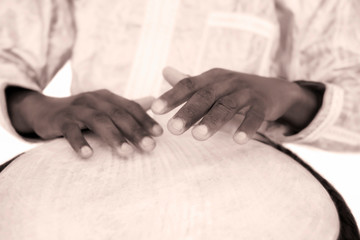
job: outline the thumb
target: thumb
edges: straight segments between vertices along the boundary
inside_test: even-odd
[[[137,103],[146,111],[149,110],[152,104],[155,99],[154,97],[150,96],[146,97],[145,97],[134,100]]]
[[[163,69],[163,75],[166,81],[172,86],[176,85],[179,81],[185,78],[189,77],[190,76],[179,71],[174,68],[168,66]]]

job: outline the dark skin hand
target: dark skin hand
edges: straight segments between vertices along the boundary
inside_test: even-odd
[[[160,136],[163,131],[159,124],[148,115],[146,111],[150,106],[153,100],[151,97],[140,100],[139,103],[125,99],[107,90],[101,90],[92,92],[88,92],[64,98],[54,98],[46,96],[38,92],[16,87],[8,87],[6,91],[8,110],[14,128],[21,134],[26,136],[34,134],[43,139],[52,139],[57,137],[64,136],[70,144],[73,149],[83,158],[89,158],[93,152],[90,146],[84,137],[81,130],[88,129],[98,135],[122,157],[126,157],[130,155],[135,151],[134,147],[141,151],[147,152],[152,151],[155,147],[155,142],[152,136]]]
[[[164,77],[173,85],[172,89],[166,92],[156,100],[154,102],[151,108],[155,114],[165,114],[181,104],[185,103],[168,123],[168,128],[170,132],[176,135],[180,135],[193,126],[192,133],[193,137],[198,140],[206,140],[218,131],[239,113],[244,115],[244,119],[237,129],[233,137],[236,143],[243,144],[253,138],[264,121],[275,121],[280,120],[284,122],[295,129],[301,129],[307,126],[315,116],[320,106],[314,93],[301,87],[295,83],[290,82],[283,79],[262,77],[223,69],[212,69],[197,76],[191,77],[183,74],[172,68],[166,68],[164,71]]]

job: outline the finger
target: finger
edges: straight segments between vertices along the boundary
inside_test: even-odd
[[[232,136],[236,131],[242,122],[244,118],[244,115],[242,114],[237,113],[236,115],[221,127],[222,128],[218,130],[225,133],[226,133]]]
[[[125,138],[106,113],[98,111],[99,110],[89,109],[84,108],[80,110],[77,115],[78,120],[83,122],[89,129],[99,136],[122,157],[127,157],[133,153],[134,151],[133,147],[129,144],[127,142]]]
[[[162,127],[152,118],[143,110],[139,104],[133,101],[127,101],[126,105],[125,106],[126,111],[139,123],[139,125],[154,136],[158,136],[162,135],[163,131]]]
[[[265,118],[265,110],[263,106],[258,104],[255,104],[246,112],[245,117],[242,123],[238,129],[235,133],[233,137],[235,142],[239,144],[244,144],[254,137],[257,131],[261,126]]]
[[[186,103],[174,116],[168,123],[168,128],[170,132],[177,135],[181,134],[189,128],[205,115],[213,105],[218,98],[231,92],[232,88],[226,80],[220,83],[210,84],[201,89],[193,94],[192,96]]]
[[[156,100],[154,102],[151,107],[152,111],[156,114],[165,114],[186,101],[197,91],[206,85],[206,79],[200,76],[195,77],[188,77],[183,79],[176,84],[173,88],[166,92]],[[210,79],[209,82],[210,84]]]
[[[86,159],[91,157],[93,153],[93,151],[88,143],[85,139],[82,133],[80,128],[76,123],[72,122],[66,122],[68,123],[64,123],[61,127],[61,131],[63,135],[67,140],[70,144],[71,146],[80,157]]]
[[[250,95],[244,94],[240,93],[242,92],[238,92],[219,98],[210,110],[204,117],[197,126],[193,127],[192,134],[195,139],[202,141],[207,139],[217,132],[219,130],[228,122],[232,119],[239,110],[248,104]]]
[[[190,76],[183,73],[182,73],[174,68],[170,67],[165,67],[163,70],[163,75],[165,80],[172,86],[176,85],[179,81],[185,78],[190,77]]]
[[[105,90],[101,90],[96,93],[106,101],[111,104],[124,109],[148,132],[154,136],[160,136],[163,132],[162,127],[152,118],[146,113],[144,109],[149,109],[154,97],[148,97],[136,100],[140,103],[138,103],[121,97],[109,91]]]
[[[132,115],[129,114],[126,110],[117,108],[114,105],[111,110],[107,109],[107,111],[111,119],[115,124],[120,131],[124,134],[126,138],[136,146],[142,150],[147,152],[152,151],[155,147],[155,141],[150,137],[148,132],[134,119]]]

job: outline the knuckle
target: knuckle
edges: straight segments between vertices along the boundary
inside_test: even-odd
[[[105,95],[110,94],[110,91],[108,89],[101,89],[94,92],[101,95]]]
[[[207,72],[215,75],[219,75],[218,74],[223,72],[224,70],[224,69],[217,67],[215,68],[213,68],[207,71]]]
[[[204,88],[200,90],[196,93],[196,97],[197,95],[201,100],[202,101],[207,101],[205,102],[214,101],[216,97],[213,89],[211,88]]]
[[[70,108],[66,108],[61,110],[56,116],[56,118],[60,123],[60,124],[66,120],[70,120],[74,118],[75,116],[74,110],[73,112],[71,108],[70,106]]]
[[[183,107],[179,113],[180,114],[176,114],[181,118],[186,119],[192,119],[196,118],[199,113],[199,109],[200,110],[198,106],[193,106],[195,105],[191,106]]]
[[[220,80],[231,79],[234,73],[234,72],[221,68],[213,68],[203,73],[207,76],[208,75],[214,78],[220,78]]]
[[[112,118],[119,119],[125,119],[127,115],[127,113],[123,110],[119,108],[114,108],[110,110],[109,114]]]
[[[132,101],[131,101],[128,110],[129,108],[129,111],[132,115],[134,117],[137,119],[142,122],[152,121],[152,120],[146,112],[141,106],[139,103]]]
[[[238,83],[241,89],[245,89],[246,90],[251,91],[252,89],[250,84],[249,81],[244,80],[240,79],[240,81],[237,77],[237,79],[235,79]]]
[[[241,82],[240,81],[239,86],[241,89],[241,94],[244,95],[248,96],[249,97],[253,95],[253,91],[248,85],[246,82]]]
[[[228,78],[230,82],[230,84],[234,86],[238,91],[247,92],[247,91],[251,91],[251,88],[249,82],[245,80],[238,76],[233,76]]]
[[[245,105],[253,103],[255,100],[256,102],[256,93],[250,88],[244,87],[246,88],[242,88],[238,86],[236,86],[234,95],[232,95],[237,101],[239,105]]]
[[[92,103],[92,98],[93,98],[91,93],[90,92],[86,92],[86,93],[79,94],[79,95],[75,97],[71,103],[72,105],[79,106],[79,105],[83,106],[87,106]]]
[[[96,112],[91,115],[91,119],[96,122],[107,123],[109,122],[109,118],[108,115],[102,112]]]
[[[136,144],[138,142],[142,140],[140,139],[143,139],[147,134],[143,129],[138,126],[134,126],[131,130],[131,135],[127,136],[127,138],[131,141]]]
[[[109,140],[118,144],[119,144],[123,141],[123,137],[119,130],[115,128],[112,128],[109,130],[109,134],[107,138],[109,138]]]
[[[238,105],[237,102],[234,98],[228,97],[222,97],[224,98],[220,98],[217,103],[217,106],[228,112],[232,112],[237,110],[238,109]]]
[[[95,123],[93,127],[93,131],[103,139],[109,144],[113,146],[114,145],[118,144],[123,138],[123,137],[119,129],[114,126],[111,121],[109,119],[104,122],[99,122]]]
[[[194,79],[189,77],[190,78],[186,78],[180,81],[178,84],[181,88],[185,88],[184,89],[192,91],[195,90],[196,86]]]
[[[205,119],[204,117],[203,123],[212,129],[216,128],[216,127],[220,121],[221,119],[221,118],[220,114],[209,113],[206,117]]]
[[[251,88],[244,86],[245,87],[239,86],[240,87],[241,87],[240,93],[241,95],[241,99],[245,100],[243,101],[248,101],[252,100],[253,102],[253,100],[255,97],[255,96]],[[240,85],[242,85],[241,83]]]
[[[122,128],[129,129],[130,131],[130,132],[138,125],[135,119],[130,115],[126,112],[121,112],[119,116],[118,114],[118,118],[114,118],[115,122],[118,126]]]

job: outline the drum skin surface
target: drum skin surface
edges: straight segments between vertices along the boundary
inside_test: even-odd
[[[166,133],[157,139],[157,148],[150,154],[137,153],[127,159],[120,158],[100,140],[90,134],[86,138],[94,149],[94,156],[87,160],[79,159],[64,139],[57,139],[46,143],[22,155],[7,167],[0,175],[0,239],[13,240],[35,240],[64,239],[68,240],[137,239],[207,239],[305,240],[336,240],[339,232],[339,219],[334,205],[325,189],[310,173],[294,160],[281,152],[259,142],[251,141],[243,146],[236,145],[228,135],[221,133],[204,142],[194,141],[189,134],[178,137]]]

